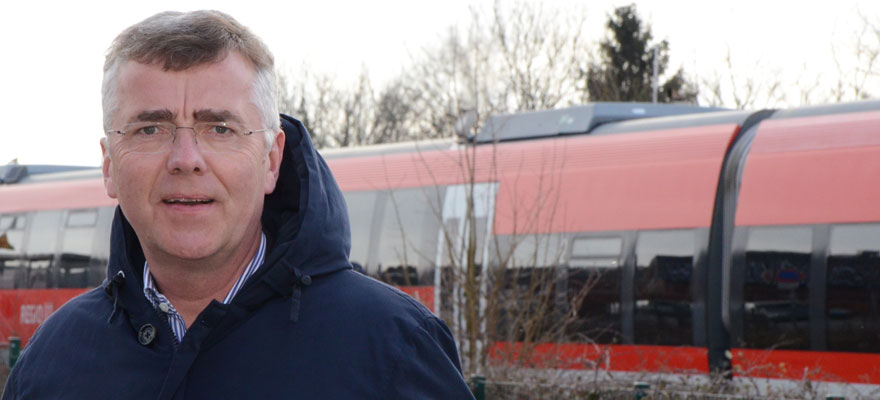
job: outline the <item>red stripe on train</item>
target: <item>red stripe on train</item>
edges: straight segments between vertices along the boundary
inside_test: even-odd
[[[75,289],[50,289],[4,290],[0,291],[0,341],[4,341],[11,336],[20,337],[22,346],[26,345],[37,328],[45,319],[69,300],[90,289],[79,288]]]
[[[400,286],[397,288],[409,295],[424,305],[430,310],[434,311],[435,299],[435,295],[434,286]]]
[[[675,373],[708,373],[707,349],[697,347],[679,347],[667,346],[588,344],[578,343],[543,343],[526,347],[520,342],[496,342],[490,349],[489,354],[491,360],[521,365],[523,356],[528,359],[524,366],[539,368],[592,369],[596,368],[616,371],[639,372],[645,371]]]
[[[777,350],[732,349],[734,372],[736,376],[743,376],[800,380],[804,379],[837,382],[880,384],[880,354],[806,351]]]
[[[569,343],[542,343],[526,347],[522,342],[497,342],[489,349],[489,356],[493,361],[536,368],[593,369],[628,372],[683,373],[708,373],[707,352],[706,348],[639,345],[616,345]],[[732,349],[734,376],[744,377],[855,383],[866,384],[880,384],[880,354],[807,351]]]

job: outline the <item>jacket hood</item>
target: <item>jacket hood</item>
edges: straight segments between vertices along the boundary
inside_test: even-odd
[[[315,149],[302,122],[282,114],[282,127],[287,137],[278,182],[273,193],[266,197],[262,219],[263,228],[274,244],[266,261],[266,265],[272,265],[279,259],[293,260],[290,266],[313,276],[351,268],[348,258],[350,250],[350,228],[346,205],[341,192],[327,164]]]
[[[242,292],[259,280],[275,280],[269,284],[282,294],[291,294],[291,289],[278,286],[301,285],[304,277],[308,279],[352,267],[348,260],[350,248],[350,226],[344,199],[328,166],[315,149],[305,128],[299,120],[281,114],[282,128],[286,137],[279,177],[274,192],[265,197],[262,219],[263,230],[268,240],[268,249],[264,264],[249,280]],[[141,279],[144,257],[138,238],[119,207],[117,207],[111,234],[111,250],[108,266],[108,275],[103,285],[105,291],[117,302],[118,290],[124,288],[143,297]],[[250,298],[265,298],[265,296],[244,296]]]

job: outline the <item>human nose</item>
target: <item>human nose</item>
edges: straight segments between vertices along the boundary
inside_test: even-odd
[[[192,128],[184,127],[177,127],[173,135],[167,160],[167,168],[169,173],[174,174],[186,174],[193,173],[200,174],[205,172],[207,168],[203,155],[198,146],[196,133]],[[192,134],[192,138],[186,137]]]

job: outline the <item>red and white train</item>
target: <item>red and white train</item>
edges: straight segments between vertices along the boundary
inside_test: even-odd
[[[604,345],[596,346],[576,340],[538,345],[540,350],[572,358],[571,368],[583,368],[577,360],[604,355],[606,368],[616,371],[732,371],[734,375],[880,384],[880,100],[775,111],[730,111],[671,105],[600,103],[564,109],[492,117],[480,133],[464,144],[451,140],[323,151],[347,200],[352,229],[351,260],[370,275],[398,285],[437,312],[443,313],[441,271],[451,264],[445,243],[451,235],[465,235],[465,220],[476,221],[479,265],[499,265],[498,254],[508,254],[507,267],[530,271],[553,267],[566,271],[565,278],[553,284],[574,287],[580,276],[602,273],[578,312],[583,335]],[[99,170],[6,165],[0,172],[0,265],[0,337],[19,335],[25,343],[39,323],[69,298],[104,280],[114,202],[105,196]],[[494,343],[496,350],[519,346],[510,341]],[[467,216],[467,199],[475,199],[473,215]]]

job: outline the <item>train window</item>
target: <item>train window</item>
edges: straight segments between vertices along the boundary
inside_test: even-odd
[[[619,267],[620,257],[622,249],[622,239],[617,237],[603,237],[599,238],[576,238],[572,241],[569,265],[573,267],[583,267],[614,268]]]
[[[496,236],[490,251],[494,259],[494,265],[499,266],[503,264],[507,268],[519,268],[548,267],[561,265],[565,255],[565,237],[560,234],[531,234],[529,235],[508,235]]]
[[[378,269],[383,280],[392,284],[405,286],[433,284],[432,275],[441,223],[435,188],[413,188],[389,191],[383,215],[378,252]]]
[[[831,231],[826,278],[827,291],[826,310],[827,343],[829,351],[848,351],[880,353],[880,224],[833,225]]]
[[[356,268],[360,267],[361,271],[366,266],[368,257],[370,243],[372,222],[375,214],[375,207],[377,199],[377,192],[345,192],[344,196],[347,206],[351,230],[351,250],[349,259]]]
[[[13,215],[6,215],[0,216],[0,289],[7,289],[16,288],[16,276],[19,276],[25,265],[22,255],[23,254],[24,230],[27,219],[25,215],[17,214]]]
[[[62,211],[58,210],[49,211],[41,211],[32,213],[25,251],[25,259],[27,266],[19,287],[30,288],[51,288],[56,284],[50,272],[54,265],[60,227],[62,219]]]
[[[92,209],[88,210],[72,210],[68,212],[67,221],[62,246],[62,253],[66,253],[72,251],[88,256],[91,252],[94,235],[94,229],[97,218],[97,210]]]
[[[743,318],[743,345],[750,348],[809,349],[809,313],[808,288],[812,243],[812,227],[749,227],[746,247],[743,296],[744,303]]]
[[[115,206],[102,207],[97,209],[97,219],[94,243],[90,268],[93,272],[89,273],[89,287],[94,287],[101,284],[106,275],[106,266],[109,258],[110,248],[110,239],[111,227],[116,208]]]
[[[695,249],[695,234],[693,230],[670,230],[666,231],[639,231],[635,249],[636,255],[635,286],[635,308],[634,319],[635,343],[642,344],[671,345],[689,345],[693,343],[692,313],[691,309],[692,295],[692,278]]]
[[[88,209],[86,210],[72,210],[68,212],[66,227],[63,233],[60,260],[57,272],[57,286],[65,288],[89,287],[91,282],[95,281],[97,277],[90,277],[90,274],[100,273],[103,271],[96,271],[90,267],[95,235],[95,227],[98,217],[97,209]]]
[[[23,230],[26,222],[26,215],[17,214],[19,215],[10,215],[0,216],[0,231],[13,230]]]
[[[97,211],[94,209],[89,209],[87,210],[71,210],[68,214],[66,226],[70,228],[71,227],[91,227],[95,226],[97,219]]]
[[[521,235],[496,235],[490,243],[492,283],[502,290],[492,290],[492,295],[497,297],[489,301],[493,304],[504,304],[504,307],[498,307],[497,319],[494,315],[488,320],[498,319],[497,340],[524,340],[524,337],[517,337],[514,332],[533,334],[532,340],[541,341],[550,337],[557,337],[565,323],[564,318],[569,315],[571,307],[567,294],[566,270],[563,262],[568,238],[565,234],[520,234]],[[582,336],[580,332],[571,332],[575,339]]]
[[[577,237],[572,240],[571,251],[568,262],[567,286],[568,298],[580,303],[578,313],[578,323],[571,327],[573,339],[591,341],[602,343],[621,343],[621,267],[623,243],[622,237]]]

